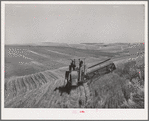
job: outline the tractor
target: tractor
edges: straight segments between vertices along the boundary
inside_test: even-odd
[[[81,59],[79,57],[78,62],[79,60],[78,65],[79,66],[75,66],[77,65],[76,63],[76,59],[71,59],[71,62],[69,66],[69,70],[65,72],[65,81],[67,81],[67,86],[71,87],[75,87],[79,85],[80,84],[87,82],[92,78],[96,76],[100,76],[105,74],[111,72],[116,69],[115,64],[111,61],[110,61],[111,59],[110,58],[103,61],[99,63],[94,64],[88,67],[87,66],[85,62],[85,58]]]

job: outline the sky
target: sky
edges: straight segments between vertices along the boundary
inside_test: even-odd
[[[114,42],[122,43],[129,42],[127,43],[136,42],[144,42],[145,24],[145,15],[144,9],[146,8],[142,5],[90,5],[81,5],[69,4],[65,5],[53,4],[6,4],[5,7],[5,44],[24,44],[28,43],[51,42],[55,42],[72,44],[85,43],[116,43]]]

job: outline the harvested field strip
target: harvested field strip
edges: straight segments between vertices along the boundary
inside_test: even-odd
[[[73,56],[69,54],[63,53],[57,51],[53,51],[48,49],[45,49],[48,51],[62,55],[66,56],[73,57]]]
[[[14,78],[16,77],[10,79],[10,80],[5,83],[5,99],[8,100],[13,98],[18,95],[23,94],[24,94],[29,91],[33,90],[40,87],[45,84],[49,82],[50,81],[52,81],[58,79],[58,77],[57,77],[53,74],[50,72],[47,73],[43,72],[41,73],[40,71],[39,73],[33,74],[26,76],[18,77]]]
[[[36,106],[40,106],[40,102],[41,104],[42,100],[46,100],[46,95],[52,92],[53,92],[54,89],[57,81],[56,81],[51,84],[53,85],[49,85],[49,86],[46,93],[42,96],[45,98],[41,98],[38,102],[37,104],[36,102]]]
[[[24,95],[20,95],[16,97],[12,100],[11,100],[6,103],[5,102],[5,107],[17,107],[15,108],[24,107],[33,107],[33,105],[29,105],[28,103],[30,103],[34,102],[33,104],[35,104],[34,100],[35,101],[36,99],[38,102],[38,97],[36,98],[34,97],[39,96],[39,97],[43,94],[45,93],[43,92],[47,92],[46,91],[49,86],[50,85],[54,82],[50,82],[48,83],[46,84],[48,85],[44,85],[40,88],[38,88],[34,90],[29,91]]]
[[[37,81],[34,81],[37,89],[39,87],[43,84],[40,82],[40,79],[38,79],[38,74],[34,75],[32,75],[32,79]]]
[[[76,97],[71,99],[75,102],[77,103],[73,105],[77,105],[76,106],[75,108],[79,108],[80,107],[79,103],[80,99],[80,91],[79,86],[76,90],[77,95],[76,96]],[[74,101],[74,99],[75,99],[75,100]]]
[[[68,93],[57,90],[54,91],[55,88],[63,86],[64,81],[59,74],[57,76],[53,73],[49,71],[45,71],[45,72],[29,75],[31,76],[25,76],[21,78],[22,77],[9,81],[8,80],[7,87],[10,85],[14,96],[12,100],[10,100],[6,101],[5,106],[5,107],[28,108],[84,108],[92,101],[92,93],[94,96],[94,101],[98,100],[96,99],[95,98],[99,96],[99,94],[94,94],[93,91],[95,90],[90,90],[89,88],[87,83],[85,83],[73,89],[71,89],[69,95]],[[112,82],[104,81],[104,83],[102,79],[98,78],[96,79],[92,79],[95,80],[91,83],[96,83],[97,79],[101,86],[100,87],[96,93],[100,93],[99,101],[95,103],[99,103],[102,107],[108,107],[113,108],[113,106],[119,107],[123,102],[122,100],[116,101],[115,102],[115,98],[121,98],[121,97],[118,93],[116,96],[112,94],[116,94],[118,92],[109,92],[109,90],[112,90],[116,83],[114,83],[112,87],[108,85]],[[111,78],[113,81],[115,77],[110,77],[110,74],[108,78]],[[118,88],[122,88],[117,86],[118,90],[121,90]],[[107,93],[112,96],[110,96],[106,95]],[[93,86],[91,85],[90,89]]]
[[[34,93],[33,93],[28,97],[30,98],[29,101],[28,100],[25,100],[23,104],[23,107],[27,108],[30,107],[34,107],[34,105],[38,104],[38,103],[42,98],[43,96],[47,91],[49,87],[50,86],[47,86],[43,88]],[[29,102],[31,103],[29,104],[28,102]],[[51,86],[51,83],[50,84]]]
[[[52,71],[53,74],[58,75],[58,77],[64,79],[65,77],[65,72],[66,71],[62,72],[58,70]]]
[[[54,89],[55,89],[59,82],[60,84],[60,81],[59,80],[55,80],[57,81],[53,82],[53,84],[49,86],[47,91],[43,96],[41,99],[40,101],[39,99],[38,105],[37,103],[35,107],[39,107],[37,108],[42,107],[44,107],[45,104],[42,102],[46,102],[46,107],[50,107],[49,102],[50,101],[51,102],[56,95],[53,94]]]
[[[84,87],[86,98],[86,102],[87,104],[90,100],[91,99],[90,94],[90,90],[86,82],[84,85]]]
[[[19,79],[15,80],[16,84],[15,82],[17,88],[18,87],[17,91],[16,89],[17,92],[17,95],[23,92],[23,88],[24,88],[19,81],[20,81],[22,80],[17,80]]]
[[[79,104],[82,109],[85,105],[85,101],[86,101],[85,97],[85,93],[84,88],[83,86],[80,86],[80,97]]]
[[[48,75],[53,78],[56,79],[58,79],[58,77],[53,74],[51,73],[53,72],[47,71],[47,75]]]
[[[72,108],[79,108],[79,103],[80,93],[78,93],[78,87],[77,89],[71,90],[70,95],[70,105],[68,105]]]
[[[27,79],[30,77],[25,77],[25,81],[27,82],[29,88],[27,89],[31,90],[31,86],[30,81],[32,80]]]
[[[39,73],[39,77],[41,77],[41,78],[43,82],[43,83],[47,83],[47,81],[45,77],[42,73]]]
[[[46,83],[48,84],[43,86],[40,88],[36,88],[38,89],[27,91],[29,92],[25,94],[27,95],[19,95],[15,98],[9,102],[7,103],[5,103],[5,107],[13,108],[11,107],[18,108],[66,108],[64,107],[75,108],[84,107],[87,100],[88,99],[90,98],[88,91],[88,87],[87,85],[83,85],[75,88],[70,91],[70,94],[64,93],[61,95],[59,91],[59,90],[54,91],[55,88],[63,85],[63,80],[53,80],[53,81]]]
[[[38,86],[39,88],[42,84],[42,81],[41,76],[40,78],[38,74],[34,75],[33,74],[33,79],[35,79]]]
[[[50,62],[54,64],[54,63],[57,64],[64,65],[64,64],[57,60],[59,60],[59,56],[58,59],[54,59],[53,56],[51,58],[50,55],[46,54],[46,55],[42,53],[43,54],[39,53],[38,53],[34,51],[29,50],[30,54],[29,56],[33,58],[34,58],[34,61],[35,59],[38,63],[42,63],[44,59],[45,62],[47,62],[45,61]],[[42,57],[42,58],[41,59],[41,57]],[[64,57],[64,59],[65,59],[65,58]]]
[[[56,106],[56,101],[59,100],[60,96],[60,93],[59,95],[58,91],[59,90],[55,91],[52,93],[53,97],[50,104],[50,108],[55,108]]]
[[[33,77],[38,80],[39,85],[40,85],[44,84],[46,79],[45,78],[42,74],[41,76],[41,73],[34,75]],[[43,77],[42,78],[42,76],[43,76]]]
[[[22,77],[22,81],[24,93],[27,92],[27,85]]]
[[[27,108],[31,107],[36,108],[48,108],[46,107],[53,108],[67,107],[74,108],[85,107],[85,104],[90,97],[89,89],[87,84],[83,84],[82,86],[77,87],[77,88],[70,91],[70,94],[64,93],[61,95],[59,91],[54,91],[55,88],[63,85],[63,80],[61,80],[57,79],[57,80],[49,82],[48,81],[48,85],[43,86],[39,89],[34,89],[29,91],[29,89],[26,94],[27,95],[19,95],[17,96],[13,99],[12,100],[5,103],[5,107],[9,107],[21,108],[19,107]],[[33,82],[31,83],[27,82],[29,81],[27,77],[25,77],[21,79],[21,80],[19,79],[16,81],[20,80],[22,82],[19,84],[23,85],[18,89],[25,87],[25,88],[29,88],[28,86],[32,84],[33,84],[37,85]],[[33,80],[36,78],[29,78],[30,80],[34,79]],[[37,77],[41,77],[41,74],[40,76],[38,75]],[[47,80],[47,76],[46,75],[45,79],[46,77],[46,81]],[[10,83],[12,82],[11,80]],[[36,82],[37,84],[37,81]],[[16,89],[15,90],[16,92]]]
[[[71,90],[70,93],[71,94],[68,94],[64,92],[61,94],[59,90],[54,91],[55,88],[58,87],[62,86],[64,80],[60,80],[59,79],[51,81],[50,81],[45,85],[39,88],[37,88],[33,90],[28,91],[25,95],[19,95],[17,96],[5,103],[5,107],[8,108],[44,108],[76,108],[85,107],[85,103],[86,103],[89,98],[90,100],[90,94],[88,89],[89,89],[87,84],[84,84]]]
[[[63,82],[58,80],[54,81],[54,80],[52,81],[47,83],[47,85],[43,86],[40,88],[33,90],[32,90],[27,93],[25,94],[27,95],[22,95],[18,96],[8,103],[7,104],[5,103],[6,106],[4,107],[10,107],[21,108],[19,107],[27,108],[34,107],[32,108],[38,107],[38,108],[42,107],[42,108],[48,105],[49,101],[50,100],[45,99],[51,97],[52,94],[53,98],[55,95],[57,97],[53,99],[51,98],[50,98],[52,102],[52,104],[54,104],[58,102],[57,99],[59,96],[60,98],[60,94],[57,92],[56,91],[54,96],[54,93],[52,93],[55,88],[57,85],[61,85],[62,83]],[[12,103],[13,102],[15,103]]]
[[[125,80],[121,79],[118,75],[113,73],[113,74],[111,73],[106,75],[105,75],[102,77],[92,82],[92,84],[90,86],[91,91],[93,95],[93,102],[92,100],[91,104],[93,107],[106,108],[121,108],[125,101],[127,100],[128,94],[125,96],[123,91],[124,85],[121,84],[122,81],[124,83]],[[126,90],[126,87],[125,88]]]

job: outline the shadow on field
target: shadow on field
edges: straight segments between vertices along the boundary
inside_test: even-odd
[[[59,95],[62,95],[64,93],[70,94],[70,91],[77,88],[81,85],[83,85],[83,83],[79,83],[78,86],[72,86],[68,83],[64,86],[56,87],[54,90],[54,91],[59,90],[59,91],[61,94]]]

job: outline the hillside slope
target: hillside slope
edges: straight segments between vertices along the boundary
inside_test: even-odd
[[[81,101],[85,103],[88,100],[90,95],[89,93],[89,89],[86,83],[74,89],[67,89],[67,90],[63,87],[64,83],[64,78],[60,73],[59,76],[57,76],[53,73],[49,71],[44,71],[46,72],[38,73],[34,74],[23,77],[21,77],[14,79],[8,81],[5,85],[5,107],[8,108],[51,108],[69,107],[73,107],[77,108],[84,105],[78,104]]]
[[[143,88],[139,88],[140,92],[136,89],[135,85],[129,80],[133,75],[135,80],[138,75],[136,75],[137,72],[130,74],[125,74],[118,69],[113,72],[99,77],[98,75],[93,78],[91,78],[88,82],[78,86],[79,87],[73,88],[65,87],[64,76],[65,68],[60,68],[62,69],[48,70],[43,72],[39,72],[31,75],[12,78],[5,83],[5,107],[8,108],[143,108],[144,106],[144,97]],[[131,61],[129,65],[131,65],[135,65]],[[124,67],[127,67],[125,64]],[[123,73],[123,76],[120,75]]]

